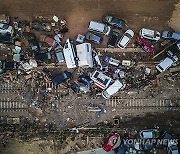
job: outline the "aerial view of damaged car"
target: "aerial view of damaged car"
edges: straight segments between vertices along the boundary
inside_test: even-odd
[[[128,44],[130,42],[134,35],[134,32],[133,31],[129,29],[129,30],[126,31],[120,39],[117,45],[119,48],[124,49]]]
[[[145,51],[151,53],[149,52],[154,52],[154,50],[155,50],[153,45],[151,45],[148,41],[141,37],[137,36],[136,39],[136,44],[141,46],[141,48]]]

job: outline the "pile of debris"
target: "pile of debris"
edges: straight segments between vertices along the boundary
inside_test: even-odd
[[[154,67],[154,65],[150,67],[138,65],[140,63],[147,54],[153,53],[156,49],[152,44],[154,44],[161,39],[161,34],[158,31],[142,28],[137,37],[134,44],[130,44],[135,34],[133,30],[127,29],[127,23],[121,19],[108,16],[105,17],[102,23],[91,21],[88,28],[88,32],[84,35],[78,35],[76,41],[74,41],[69,38],[63,43],[64,34],[68,32],[68,29],[66,20],[61,20],[56,16],[54,16],[49,20],[41,16],[36,16],[32,22],[20,21],[17,17],[11,20],[9,16],[4,14],[0,16],[0,57],[1,67],[0,72],[4,73],[13,71],[17,73],[17,77],[25,76],[26,80],[32,79],[31,85],[35,94],[43,93],[43,100],[52,89],[44,88],[45,83],[51,83],[55,86],[63,85],[65,88],[69,89],[78,94],[93,93],[98,94],[93,90],[97,89],[105,99],[108,99],[117,93],[117,92],[132,89],[138,89],[151,84],[151,81],[155,79],[157,74],[164,72],[170,67],[178,65],[180,47],[179,38],[173,35],[172,38],[165,34],[171,32],[163,31],[162,38],[169,39],[173,39],[171,46],[163,46],[163,52],[167,51],[167,57]],[[103,40],[100,34],[110,38],[108,39],[107,45],[110,49],[116,47],[116,46],[120,48],[122,55],[113,53],[101,52],[95,47],[94,43],[100,44]],[[129,56],[123,52],[124,48],[128,45],[134,46],[136,45],[141,47],[145,52],[141,54],[137,52],[132,52]],[[54,75],[51,74],[50,68],[55,68],[60,67],[61,72]],[[39,109],[39,102],[44,100],[35,101],[34,105],[36,109]],[[119,38],[121,30],[124,34]],[[13,76],[9,79],[13,80]],[[153,56],[156,57],[160,54]],[[145,56],[140,56],[144,54]]]

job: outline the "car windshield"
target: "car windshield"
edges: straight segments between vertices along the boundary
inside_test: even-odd
[[[112,21],[112,23],[120,24],[122,22],[117,18],[113,18]]]
[[[128,37],[128,38],[132,38],[133,37],[129,34],[127,33],[124,35]]]

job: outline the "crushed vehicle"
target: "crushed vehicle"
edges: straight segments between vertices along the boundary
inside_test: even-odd
[[[72,73],[67,71],[65,71],[56,76],[52,79],[53,84],[56,86],[62,83],[67,81],[67,80],[72,78]]]
[[[105,24],[93,21],[91,21],[89,25],[88,30],[93,32],[103,34],[108,36],[110,34],[111,28],[110,26],[105,25]]]
[[[0,32],[0,43],[9,44],[14,44],[14,41],[10,33],[6,33],[2,34]]]
[[[26,72],[27,74],[31,73],[31,69],[37,67],[37,63],[36,60],[30,59],[29,62],[22,63],[20,67],[20,69]]]
[[[155,30],[148,29],[144,28],[142,28],[139,33],[140,36],[146,39],[158,41],[161,37],[161,36],[160,32],[159,32]]]
[[[156,67],[156,68],[159,72],[163,72],[172,66],[178,61],[178,57],[175,55],[172,57],[167,57],[159,63]]]
[[[159,72],[163,72],[170,68],[170,67],[175,66],[179,59],[180,53],[180,42],[177,43],[170,47],[168,49],[166,52],[168,56],[163,60],[161,61],[160,62],[156,67],[156,68]]]
[[[117,148],[117,146],[118,148],[121,143],[121,139],[119,134],[118,133],[114,133],[108,137],[104,142],[102,146],[103,149],[108,152]]]
[[[103,98],[108,99],[113,95],[117,93],[119,90],[123,88],[123,84],[118,80],[115,80],[117,81],[113,81],[115,82],[107,88],[107,89],[102,92],[102,94]]]
[[[128,44],[134,36],[134,32],[132,30],[128,29],[123,35],[120,39],[118,43],[117,44],[118,47],[122,49],[124,49]]]
[[[52,57],[50,53],[49,52],[46,52],[42,53],[38,53],[35,55],[35,59],[39,62],[46,62],[50,61]]]
[[[45,31],[50,32],[52,29],[51,24],[46,22],[45,22],[33,21],[35,22],[31,22],[30,25],[31,29],[32,29],[40,31]]]
[[[53,48],[54,48],[58,45],[56,41],[52,38],[46,35],[42,34],[39,36],[39,41],[42,42],[46,43],[47,45]]]
[[[79,75],[79,78],[73,82],[72,82],[70,86],[73,91],[76,92],[83,91],[85,93],[89,91],[91,86],[95,83],[94,82],[90,77],[85,75],[81,75],[80,77]]]
[[[141,48],[145,51],[149,53],[154,52],[155,49],[153,45],[152,45],[146,40],[141,37],[137,36],[136,39],[136,43],[141,46]]]
[[[97,35],[90,32],[87,32],[85,35],[85,39],[89,41],[91,41],[95,43],[100,44],[103,40],[103,38],[102,37]]]
[[[120,62],[120,61],[113,58],[109,56],[106,56],[104,60],[106,62],[110,64],[115,66],[119,66]]]
[[[95,85],[96,85],[102,89],[106,89],[110,84],[112,81],[112,79],[101,72],[97,71],[93,72],[95,73],[91,73],[93,74],[89,77],[94,81]]]
[[[148,130],[143,130],[139,132],[139,134],[140,138],[145,139],[149,139],[158,138],[159,137],[159,133],[158,129],[150,129]]]
[[[114,17],[110,16],[106,16],[103,18],[103,22],[108,24],[112,26],[114,26],[118,28],[125,28],[126,26],[126,24],[124,20],[122,19],[121,19]]]
[[[160,135],[159,139],[164,140],[164,139],[167,140],[171,140],[172,138],[172,133],[167,131],[164,131],[163,134]],[[164,142],[164,143],[159,142],[156,144],[156,148],[161,149],[167,148],[168,144],[168,142]]]
[[[169,31],[163,31],[162,36],[163,38],[168,39],[180,40],[180,33],[173,32]]]
[[[4,71],[9,70],[14,70],[18,68],[18,64],[14,62],[2,62],[1,67]]]
[[[119,32],[118,32],[114,30],[113,30],[108,41],[108,47],[114,48],[116,44],[119,37]]]

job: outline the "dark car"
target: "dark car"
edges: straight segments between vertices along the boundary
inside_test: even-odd
[[[108,43],[108,47],[110,47],[114,48],[117,42],[119,35],[119,33],[115,31],[113,31],[109,39]]]
[[[7,70],[12,70],[17,69],[18,65],[17,67],[17,63],[13,62],[2,62],[2,69],[6,71]]]
[[[12,39],[11,34],[7,33],[4,34],[0,33],[0,43],[9,44],[14,44],[14,40]]]
[[[125,21],[122,19],[117,18],[110,16],[105,16],[103,20],[103,22],[116,27],[119,28],[124,28],[126,25]]]
[[[70,88],[76,93],[80,91],[80,86],[77,82],[73,81],[75,82],[70,83]]]
[[[85,93],[90,90],[89,89],[94,83],[94,81],[88,76],[83,75],[79,76],[79,78],[70,84],[71,89],[75,92],[79,92],[80,90],[85,92]]]
[[[67,71],[64,71],[64,72],[58,75],[52,79],[52,83],[53,81],[54,85],[58,85],[62,83],[67,81],[67,80],[72,78],[72,73]]]
[[[162,135],[160,135],[159,139],[162,140],[171,140],[172,138],[172,133],[167,131],[165,131],[165,133],[164,131]],[[160,143],[162,142],[157,142],[156,148],[161,149],[167,148],[168,144],[168,142],[164,142]]]
[[[79,75],[79,80],[78,81],[89,87],[93,85],[94,83],[94,82],[89,76],[81,75],[80,77]]]
[[[90,41],[94,41],[92,42],[99,44],[103,41],[103,38],[100,36],[94,34],[90,32],[87,32],[85,35],[85,39]]]
[[[44,52],[46,53],[39,53],[35,55],[35,59],[40,62],[46,62],[50,60],[51,60],[51,54],[48,52]]]
[[[136,36],[136,43],[141,46],[141,48],[145,51],[151,53],[149,52],[154,52],[154,50],[155,50],[153,45],[152,45],[146,40],[145,39],[138,36],[137,38]]]

